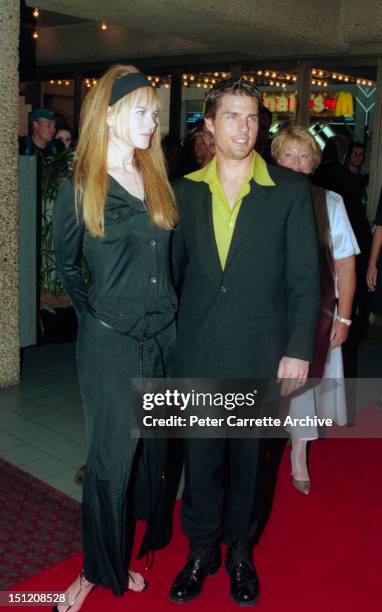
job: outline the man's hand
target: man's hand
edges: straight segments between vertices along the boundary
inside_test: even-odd
[[[281,382],[281,396],[286,396],[301,388],[305,383],[307,379],[309,368],[309,362],[307,361],[288,357],[284,357],[280,360],[277,376],[279,382]]]
[[[337,319],[335,319],[332,326],[330,338],[330,345],[331,349],[341,346],[346,340],[348,336],[349,331],[349,327],[345,324],[341,322]]]

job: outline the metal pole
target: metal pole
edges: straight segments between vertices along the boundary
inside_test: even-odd
[[[304,60],[298,62],[299,71],[298,72],[297,95],[298,106],[296,118],[296,124],[306,127],[309,127],[310,123],[310,104],[311,80],[312,62]]]
[[[181,73],[178,71],[171,73],[170,109],[169,124],[169,134],[174,137],[180,138],[181,128],[181,112],[182,90],[182,82]]]

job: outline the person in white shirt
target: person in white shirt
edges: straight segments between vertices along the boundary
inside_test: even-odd
[[[310,370],[310,377],[321,379],[320,383],[309,387],[291,399],[289,406],[290,414],[296,417],[313,415],[330,418],[340,425],[344,425],[347,421],[343,366],[341,345],[346,341],[351,323],[350,317],[356,284],[355,257],[360,251],[341,196],[336,193],[312,186],[313,197],[321,258],[321,310],[317,328],[315,348],[315,357]],[[272,156],[279,165],[304,174],[310,175],[319,164],[321,157],[321,151],[316,141],[306,128],[293,126],[279,132],[272,142]],[[313,427],[294,428],[291,432],[292,444],[291,458],[293,486],[304,494],[309,494],[311,485],[306,460],[307,441],[318,438],[317,428]]]

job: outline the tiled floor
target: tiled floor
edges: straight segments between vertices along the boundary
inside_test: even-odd
[[[36,347],[25,350],[22,367],[22,385],[0,391],[0,456],[80,501],[81,497],[81,489],[75,483],[73,478],[77,468],[85,462],[86,454],[85,438],[82,409],[80,401],[73,344],[61,344]]]
[[[73,478],[77,468],[85,463],[86,447],[83,417],[79,394],[75,360],[75,348],[73,344],[54,344],[25,349],[22,367],[22,385],[0,391],[0,456],[43,480],[76,499],[81,501],[81,490],[74,482]],[[359,377],[382,378],[382,325],[371,327],[368,338],[361,346],[359,357]],[[367,380],[363,385],[367,388]]]

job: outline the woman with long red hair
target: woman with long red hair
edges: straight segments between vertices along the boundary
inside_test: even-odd
[[[133,426],[130,383],[132,377],[166,377],[169,371],[174,341],[176,299],[171,283],[168,252],[170,232],[178,218],[173,194],[167,178],[160,142],[158,97],[149,80],[132,66],[117,65],[111,68],[87,96],[81,114],[80,137],[76,153],[73,177],[63,181],[55,204],[54,231],[57,266],[65,288],[76,310],[79,322],[77,346],[78,371],[89,445],[83,494],[83,534],[84,556],[83,570],[66,592],[68,604],[58,606],[58,612],[77,612],[95,585],[111,588],[115,595],[121,595],[127,590],[141,591],[147,586],[141,575],[129,569],[132,541],[132,527],[136,518],[145,518],[147,527],[140,554],[159,548],[168,542],[170,530],[166,512],[165,443],[161,440],[132,438]],[[90,285],[86,286],[82,272],[82,256],[86,259],[91,275]]]

